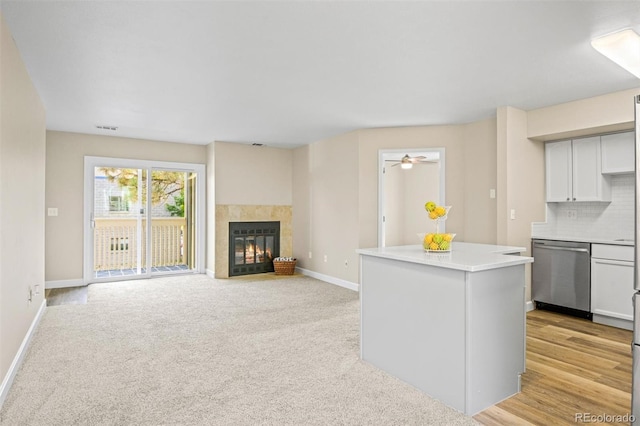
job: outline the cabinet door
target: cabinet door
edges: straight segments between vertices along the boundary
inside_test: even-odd
[[[633,131],[621,133],[601,136],[602,162],[602,173],[609,174],[633,173],[635,169],[635,139]]]
[[[598,259],[591,258],[591,301],[592,313],[627,320],[633,320],[633,314],[632,297],[634,293],[633,278],[634,268],[632,262]]]
[[[573,169],[572,176],[573,190],[572,201],[610,201],[610,191],[608,182],[601,172],[601,149],[600,136],[578,139],[572,141],[572,165]]]
[[[546,202],[557,202],[570,201],[572,197],[572,177],[571,168],[572,160],[571,141],[562,141],[558,142],[550,142],[545,145],[546,175]]]

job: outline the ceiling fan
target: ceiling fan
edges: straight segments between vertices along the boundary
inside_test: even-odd
[[[428,159],[424,156],[418,156],[412,157],[406,154],[399,160],[388,160],[396,162],[396,164],[393,164],[392,167],[399,165],[404,169],[408,169],[412,168],[413,164],[438,162],[438,159]]]

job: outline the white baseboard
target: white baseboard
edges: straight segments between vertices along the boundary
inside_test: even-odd
[[[304,268],[296,267],[296,271],[304,275],[324,281],[342,287],[355,291],[359,291],[359,284],[338,278],[316,272],[305,269]]]
[[[0,386],[0,410],[3,405],[16,375],[21,365],[30,342],[46,308],[46,300],[43,300],[38,312],[33,320],[29,329],[26,334],[18,351],[14,358],[12,363],[3,380]]]
[[[624,329],[633,331],[633,321],[619,318],[612,317],[605,315],[601,315],[594,312],[592,320],[593,322],[610,326]]]
[[[215,279],[215,272],[212,270],[207,268],[206,270],[205,268],[205,272],[207,276],[213,279]]]
[[[529,312],[535,309],[535,308],[532,301],[527,301],[525,304],[525,308],[526,312]]]
[[[83,279],[73,279],[69,280],[61,280],[49,281],[45,281],[45,289],[65,288],[72,287],[78,287],[86,285]]]

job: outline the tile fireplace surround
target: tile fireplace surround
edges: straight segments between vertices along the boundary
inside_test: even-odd
[[[280,221],[280,256],[293,256],[292,249],[292,207],[287,205],[216,205],[216,211],[215,215],[216,225],[215,234],[216,232],[215,278],[229,278],[229,222],[262,221]]]

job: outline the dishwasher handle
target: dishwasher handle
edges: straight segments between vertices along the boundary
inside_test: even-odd
[[[542,249],[557,250],[561,251],[580,252],[589,253],[589,250],[585,248],[575,248],[567,247],[553,246],[535,243],[533,248]]]

